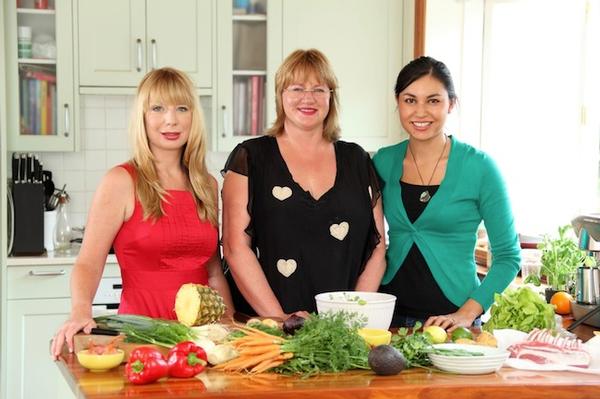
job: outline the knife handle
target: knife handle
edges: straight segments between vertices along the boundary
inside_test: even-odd
[[[109,329],[100,328],[96,327],[97,328],[91,328],[90,334],[101,335],[114,336],[118,336],[120,333],[118,331]]]
[[[23,184],[27,182],[26,169],[27,159],[26,154],[22,153],[20,156],[20,163],[19,167],[20,173],[20,180]]]
[[[12,180],[13,184],[18,183],[20,183],[20,179],[19,174],[20,170],[20,159],[19,154],[15,153],[13,153],[12,162]]]

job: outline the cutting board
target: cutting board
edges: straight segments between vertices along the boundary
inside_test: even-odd
[[[90,338],[95,344],[102,345],[106,345],[117,337],[111,336],[79,333],[74,336],[74,350],[76,353],[89,347]],[[135,349],[142,346],[146,346],[158,349],[165,357],[170,349],[161,346],[148,344],[130,343],[121,341],[117,343],[117,347],[125,352],[124,363],[128,360],[130,353]]]

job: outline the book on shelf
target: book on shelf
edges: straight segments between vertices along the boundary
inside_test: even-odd
[[[21,134],[46,135],[55,134],[57,121],[56,114],[56,78],[50,74],[44,72],[34,71],[22,71],[19,84],[20,92],[19,106],[20,112],[20,128]]]
[[[251,110],[250,115],[250,128],[249,135],[255,135],[258,133],[259,105],[259,92],[260,76],[251,76],[250,79],[251,85],[250,106]]]

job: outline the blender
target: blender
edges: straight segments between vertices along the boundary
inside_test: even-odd
[[[583,323],[596,327],[600,327],[600,269],[597,267],[589,267],[584,265],[580,265],[577,270],[576,281],[576,301],[572,303],[572,309],[573,317],[577,320],[569,328],[570,331],[580,324]],[[596,265],[600,264],[600,214],[587,214],[576,217],[572,222],[575,232],[579,239],[579,247],[595,260]]]

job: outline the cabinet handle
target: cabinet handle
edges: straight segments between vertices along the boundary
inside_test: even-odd
[[[138,72],[141,72],[142,68],[142,64],[143,60],[142,61],[143,56],[143,52],[142,43],[141,39],[138,38],[136,41],[137,45],[137,68],[136,68]]]
[[[156,69],[157,67],[157,47],[156,40],[154,39],[151,40],[152,50],[152,69]]]
[[[227,137],[227,131],[228,133],[227,124],[227,117],[226,106],[224,105],[221,106],[222,114],[222,128],[223,126],[222,136],[223,138]]]
[[[66,270],[62,269],[58,271],[40,271],[30,270],[29,273],[30,276],[57,276],[66,275]]]
[[[65,137],[69,137],[70,125],[70,121],[69,104],[65,103],[64,105],[65,121],[65,130],[64,135]]]

